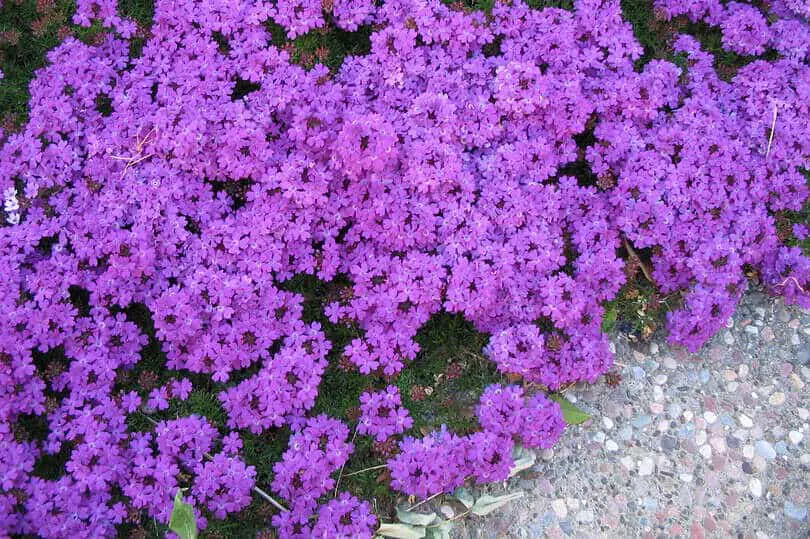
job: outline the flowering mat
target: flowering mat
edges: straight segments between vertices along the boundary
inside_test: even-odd
[[[741,3],[716,0],[475,2],[336,0],[120,0],[47,1],[4,0],[0,11],[4,114],[0,154],[0,302],[0,536],[79,537],[242,536],[319,537],[444,537],[461,516],[489,514],[521,494],[472,496],[469,486],[503,480],[533,465],[537,451],[552,448],[568,425],[588,418],[562,395],[570,385],[610,376],[613,357],[605,331],[617,327],[644,339],[664,323],[670,343],[695,352],[728,321],[751,277],[790,304],[810,307],[807,208],[810,155],[810,1],[799,0]],[[423,509],[441,494],[459,510],[447,519]],[[50,49],[29,87],[26,75],[37,67],[36,48]]]

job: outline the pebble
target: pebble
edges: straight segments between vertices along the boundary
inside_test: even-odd
[[[641,476],[647,476],[652,475],[655,465],[653,459],[649,457],[646,457],[638,462],[638,474]]]
[[[699,448],[699,452],[703,457],[707,459],[711,458],[712,454],[712,447],[707,444],[705,445],[704,445]]]
[[[614,452],[618,450],[618,445],[615,441],[611,440],[607,440],[605,444],[605,449],[609,452]]]
[[[757,454],[763,458],[769,460],[776,458],[776,452],[774,448],[768,441],[764,440],[760,440],[756,442],[755,446]]]
[[[756,497],[762,497],[762,484],[759,478],[751,478],[749,481],[749,489],[752,495]]]
[[[681,473],[683,474],[679,474],[679,479],[684,482],[688,483],[692,482],[693,478],[693,475],[688,473]]]
[[[738,367],[738,376],[741,378],[747,377],[747,376],[749,372],[749,368],[747,364],[743,364]]]
[[[750,445],[745,445],[742,450],[743,456],[745,459],[750,460],[754,457],[755,451],[754,447]]]
[[[792,519],[802,521],[806,519],[808,514],[808,508],[799,506],[787,500],[784,504],[784,512],[787,517]]]
[[[792,444],[796,445],[800,444],[803,438],[803,434],[800,432],[794,430],[789,432],[788,437]]]
[[[609,430],[613,428],[614,426],[614,422],[610,417],[604,416],[602,418],[602,422],[605,429]]]
[[[620,458],[620,462],[623,467],[629,471],[633,470],[635,466],[635,462],[632,457],[628,456],[627,456]]]
[[[709,411],[705,411],[703,415],[704,418],[708,424],[713,424],[717,419],[717,415],[713,412]]]
[[[559,498],[552,501],[551,505],[552,509],[557,517],[562,520],[566,518],[568,514],[568,510],[564,500]]]
[[[594,515],[592,511],[587,510],[579,511],[576,516],[576,521],[584,523],[591,523],[594,519]]]
[[[740,414],[738,417],[740,424],[743,428],[749,429],[753,427],[753,421],[751,418],[744,414]]]
[[[775,406],[779,406],[784,403],[786,398],[784,393],[780,392],[775,392],[769,397],[768,401],[771,405]]]
[[[724,453],[727,449],[724,437],[716,436],[710,439],[709,442],[712,448],[719,453]]]
[[[661,437],[661,447],[666,451],[670,451],[676,448],[678,444],[677,440],[675,437],[668,435]]]
[[[651,423],[652,419],[649,415],[644,415],[636,417],[632,421],[633,427],[640,429],[646,426]]]
[[[439,510],[441,513],[445,518],[450,519],[454,518],[455,514],[454,510],[448,505],[442,505]]]
[[[744,331],[754,336],[756,336],[759,334],[759,330],[758,326],[750,325],[745,327]]]

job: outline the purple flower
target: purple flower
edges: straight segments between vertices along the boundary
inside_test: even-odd
[[[399,389],[392,385],[387,387],[385,391],[363,393],[360,397],[360,403],[361,414],[357,429],[358,433],[372,435],[381,443],[393,435],[402,433],[413,425],[413,421],[407,409],[402,406]]]

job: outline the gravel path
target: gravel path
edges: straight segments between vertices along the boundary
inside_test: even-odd
[[[667,346],[661,337],[651,344],[633,344],[620,335],[614,339],[617,361],[615,369],[624,379],[614,388],[603,382],[587,387],[575,387],[566,394],[593,417],[588,423],[569,429],[561,443],[545,452],[533,468],[504,486],[491,487],[494,494],[524,489],[526,497],[485,518],[467,518],[454,530],[455,537],[726,537],[755,538],[810,537],[810,410],[810,313],[783,304],[755,290],[746,295],[733,320],[696,355]]]

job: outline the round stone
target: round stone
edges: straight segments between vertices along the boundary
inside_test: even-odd
[[[755,447],[757,454],[763,458],[769,460],[776,458],[777,454],[772,444],[765,440],[760,440],[756,442]]]
[[[751,418],[744,414],[740,414],[738,417],[740,424],[743,428],[749,429],[753,427],[753,422]]]
[[[792,444],[796,445],[800,444],[803,438],[803,434],[800,432],[794,430],[789,432],[788,437]]]
[[[555,499],[551,504],[553,510],[556,516],[560,519],[565,519],[568,514],[568,510],[565,501],[562,499]]]
[[[786,398],[784,392],[775,392],[770,396],[768,400],[771,405],[775,406],[779,406],[784,403]]]

